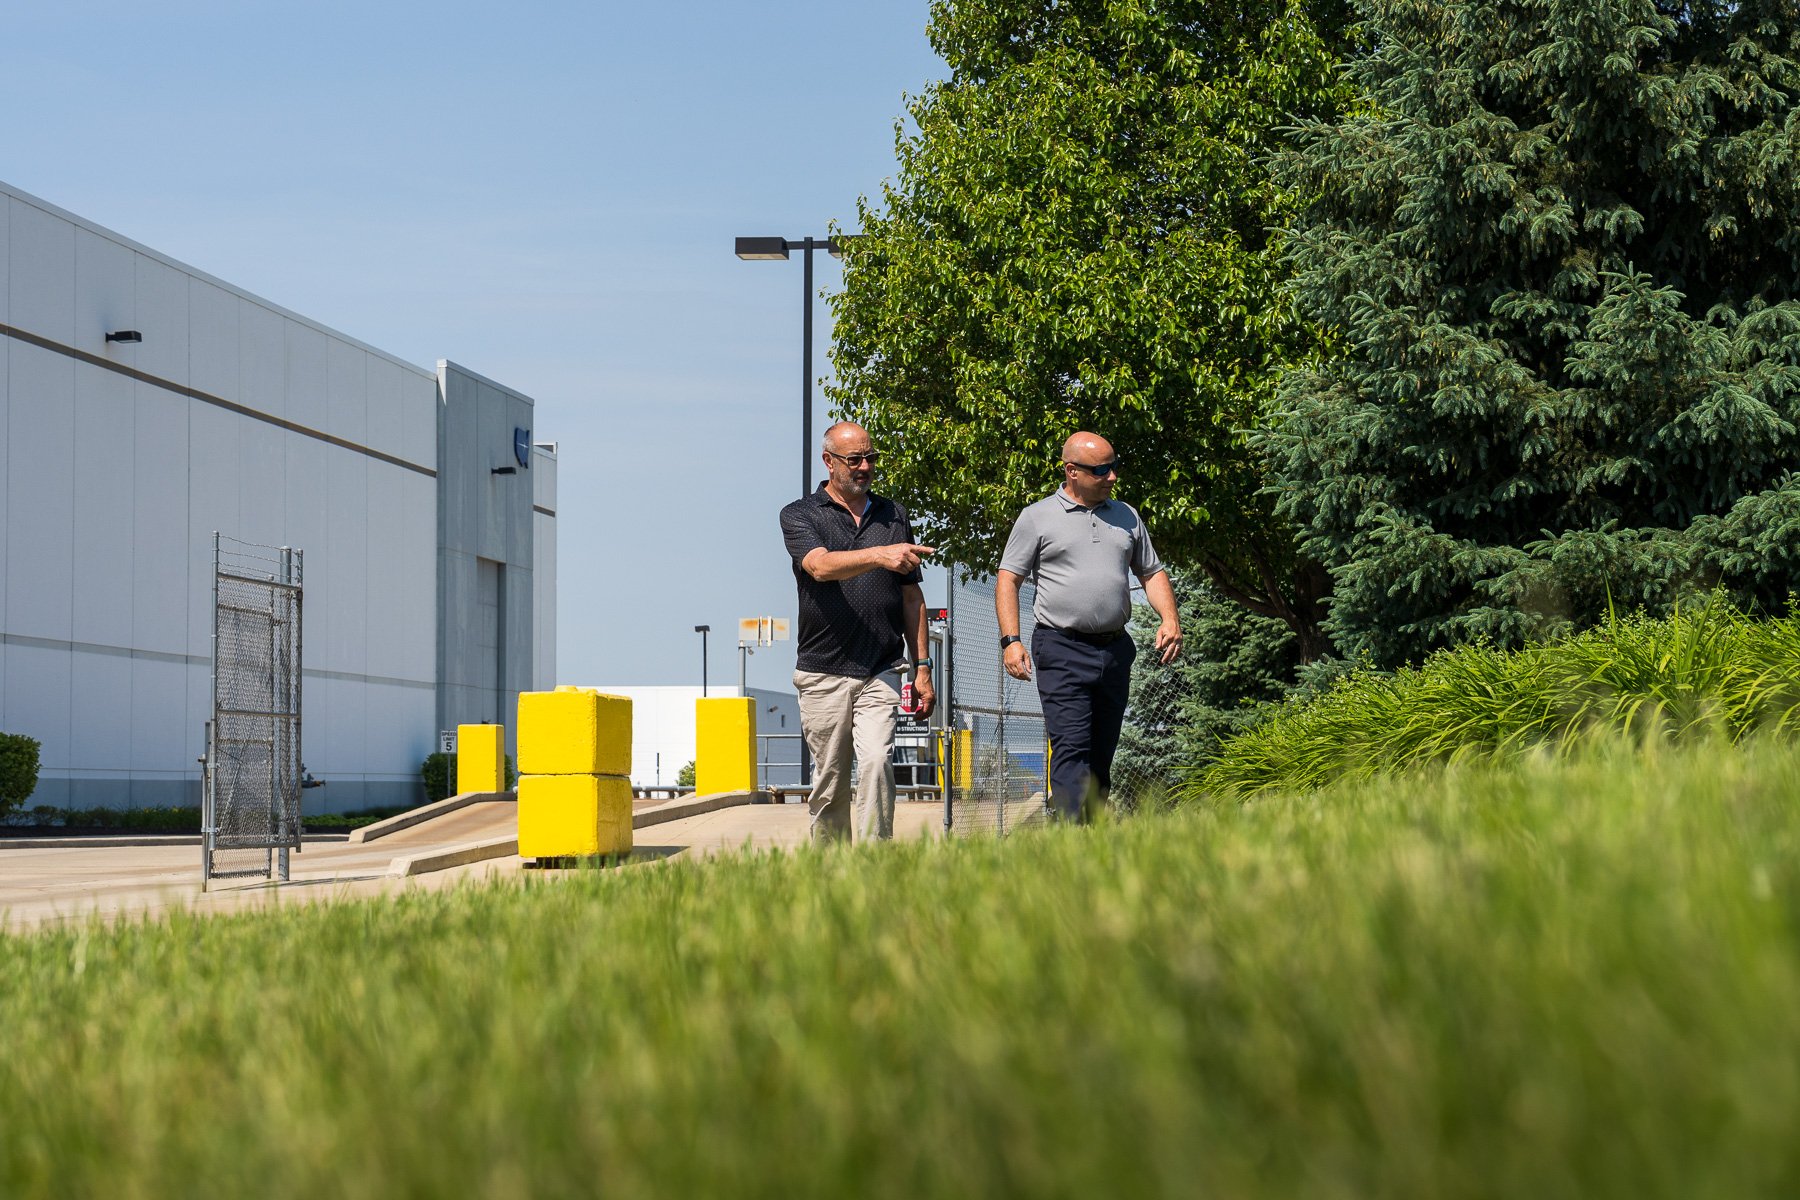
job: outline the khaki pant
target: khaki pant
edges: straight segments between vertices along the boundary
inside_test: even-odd
[[[865,679],[796,670],[793,680],[798,694],[802,730],[813,759],[813,783],[809,799],[812,840],[819,842],[893,838],[895,787],[892,754],[899,698],[895,690],[878,676]],[[851,769],[853,758],[858,768],[852,808]]]

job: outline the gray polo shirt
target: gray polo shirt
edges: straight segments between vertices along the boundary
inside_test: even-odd
[[[1000,568],[1031,579],[1037,589],[1033,612],[1038,623],[1058,629],[1089,633],[1108,633],[1124,628],[1130,616],[1130,585],[1133,577],[1146,578],[1164,570],[1140,516],[1129,504],[1110,499],[1089,510],[1060,490],[1026,507],[1016,522],[1001,558]]]

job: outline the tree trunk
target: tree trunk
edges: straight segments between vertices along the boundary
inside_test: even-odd
[[[1305,558],[1296,561],[1291,580],[1283,581],[1264,552],[1256,548],[1246,556],[1257,577],[1254,583],[1239,578],[1224,561],[1209,556],[1200,563],[1209,580],[1222,595],[1259,615],[1283,620],[1296,635],[1300,659],[1303,665],[1334,653],[1333,643],[1321,628],[1331,587],[1330,575],[1321,565]]]

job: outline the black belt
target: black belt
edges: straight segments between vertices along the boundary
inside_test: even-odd
[[[1045,629],[1076,641],[1095,646],[1105,646],[1125,636],[1128,631],[1124,628],[1102,632],[1091,632],[1062,629],[1043,625]]]

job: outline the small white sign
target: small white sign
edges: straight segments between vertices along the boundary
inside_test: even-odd
[[[453,730],[440,731],[439,740],[439,751],[446,754],[456,754],[457,733]]]
[[[776,642],[789,640],[789,619],[770,616],[741,618],[739,622],[739,645],[769,646]]]

